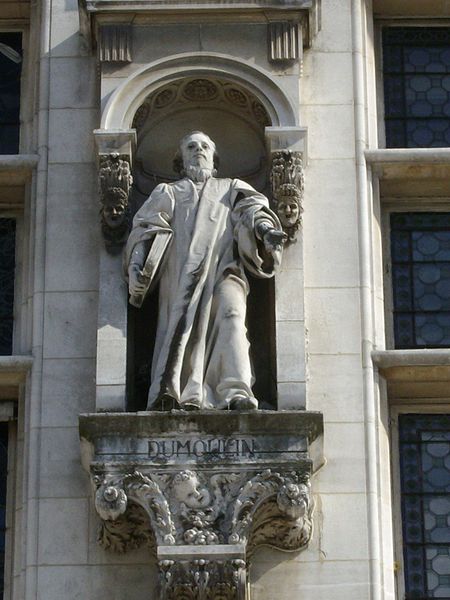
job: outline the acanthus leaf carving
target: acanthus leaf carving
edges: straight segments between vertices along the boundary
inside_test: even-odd
[[[115,520],[102,520],[98,531],[97,540],[100,546],[107,550],[121,554],[145,545],[149,547],[154,554],[156,551],[156,546],[154,536],[149,524],[148,516],[142,507],[134,504],[130,504],[125,515],[121,515]]]
[[[168,560],[160,561],[161,600],[244,600],[246,583],[246,564],[244,560],[235,559],[227,561],[217,560],[198,559],[187,561],[174,561]]]
[[[103,522],[99,532],[98,542],[106,549],[122,552],[144,545],[157,549],[161,544],[166,548],[173,548],[173,559],[159,561],[161,596],[164,600],[246,600],[247,572],[245,556],[249,556],[257,546],[268,545],[284,550],[297,550],[308,544],[312,531],[312,504],[309,481],[309,467],[305,465],[304,470],[280,472],[269,469],[254,472],[207,472],[188,469],[144,474],[135,470],[127,474],[95,475],[95,506]],[[242,549],[242,557],[229,560],[208,559],[210,545],[220,548],[233,547]],[[176,555],[179,547],[191,548],[189,560]]]
[[[313,503],[310,484],[310,476],[321,464],[322,416],[318,413],[275,413],[269,417],[245,413],[229,426],[229,416],[205,414],[170,415],[176,421],[173,430],[167,431],[168,417],[153,412],[131,424],[131,416],[88,416],[83,424],[82,438],[91,444],[90,470],[93,482],[95,505],[102,522],[97,539],[104,549],[123,553],[141,546],[149,548],[155,557],[159,570],[159,591],[154,593],[162,600],[249,600],[248,567],[257,546],[266,545],[286,551],[296,551],[305,547],[311,539]],[[195,455],[192,450],[201,438],[205,447]],[[217,444],[218,431],[223,436],[221,444]]]
[[[143,507],[149,515],[151,521],[157,538],[164,544],[174,544],[175,540],[176,530],[168,503],[158,484],[148,477],[139,472],[136,471],[124,477],[123,482],[128,498]]]
[[[261,508],[261,523],[267,522],[265,528],[265,534],[261,531],[259,535],[264,536],[267,544],[272,544],[278,547],[282,547],[284,543],[276,541],[275,528],[270,529],[273,519],[277,518],[287,522],[289,527],[301,525],[305,527],[305,532],[297,549],[308,542],[311,532],[309,525],[312,507],[308,477],[306,473],[300,475],[295,472],[287,474],[280,474],[269,469],[256,475],[243,486],[235,503],[231,523],[230,543],[248,543],[250,537],[255,529],[255,516]],[[302,540],[307,537],[304,544]]]

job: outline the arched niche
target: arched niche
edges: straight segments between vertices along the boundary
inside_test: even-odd
[[[183,136],[193,130],[202,130],[216,141],[218,154],[220,158],[219,173],[220,177],[230,177],[243,179],[261,191],[266,188],[267,180],[267,151],[265,141],[265,127],[271,125],[269,114],[256,96],[237,83],[215,77],[184,77],[163,86],[148,96],[137,111],[133,120],[133,127],[137,133],[137,143],[134,155],[135,190],[147,197],[156,183],[176,180],[178,176],[173,169],[174,150]]]
[[[171,155],[169,137],[176,138],[182,122],[186,120],[185,133],[195,128],[204,129],[217,139],[222,157],[222,176],[229,174],[246,179],[261,191],[266,191],[267,171],[274,152],[287,150],[299,153],[306,162],[306,128],[299,125],[298,81],[288,77],[277,77],[248,61],[217,53],[196,52],[173,56],[144,65],[128,77],[118,81],[103,110],[100,129],[94,131],[100,164],[119,160],[134,167],[135,184],[131,204],[133,211],[141,204],[159,180],[176,179],[176,174],[170,172]],[[126,391],[126,382],[130,383],[130,338],[150,331],[128,317],[126,284],[123,278],[120,252],[113,254],[103,247],[100,253],[100,282],[97,345],[97,384],[96,405],[98,411],[122,411],[143,408],[143,403],[135,402]],[[287,325],[285,311],[278,306],[284,287],[289,288],[294,260],[301,281],[301,243],[297,243],[289,252],[290,268],[277,274],[275,301],[273,281],[264,290],[264,282],[257,281],[253,286],[259,306],[271,306],[269,319],[249,319],[267,334],[267,340],[252,346],[269,361],[262,369],[266,377],[260,380],[256,394],[273,400],[278,394],[278,406],[283,408],[297,406],[297,400],[292,401],[292,380],[296,389],[303,380],[302,372],[287,372],[283,364],[303,364],[296,344],[288,353],[283,343],[283,332],[289,331],[291,337],[294,323],[299,340],[303,335],[303,310],[300,303],[298,307],[290,307]],[[220,84],[219,97],[214,96],[214,109],[205,110],[209,102],[185,96],[188,82],[199,79]],[[157,148],[160,154],[156,161],[143,158],[144,148],[151,156]],[[148,102],[153,107],[157,100],[162,111],[146,114]],[[274,367],[275,347],[278,355],[278,384]],[[173,121],[172,134],[165,126],[169,116]],[[239,106],[241,92],[246,96],[245,106]],[[274,305],[276,314],[277,334],[275,343]],[[173,85],[177,88],[177,95],[171,101]],[[148,367],[137,374],[138,378],[149,371]],[[265,127],[265,146],[263,137],[266,118],[269,126]],[[224,132],[223,141],[215,132]],[[245,136],[248,142],[239,142]],[[230,128],[223,128],[228,121]]]
[[[287,90],[283,90],[271,73],[243,59],[238,59],[219,53],[203,52],[177,54],[151,63],[138,69],[121,83],[111,95],[102,113],[101,131],[124,131],[130,129],[136,113],[147,97],[163,86],[183,77],[217,77],[231,81],[244,87],[261,101],[269,116],[272,126],[281,127],[295,127],[299,125],[298,98],[290,96]]]
[[[189,76],[179,78],[156,89],[147,97],[136,111],[132,124],[136,132],[136,147],[133,159],[133,188],[130,200],[132,214],[137,211],[158,183],[178,180],[179,176],[173,169],[173,159],[180,139],[192,130],[200,130],[208,134],[216,143],[220,161],[217,176],[243,179],[260,191],[267,192],[268,168],[265,128],[272,125],[268,111],[257,97],[242,85],[224,77]],[[276,407],[276,368],[275,345],[274,293],[272,280],[259,280],[249,276],[250,292],[247,303],[248,331],[256,381],[253,391],[263,407]],[[155,291],[140,309],[128,308],[128,373],[127,390],[129,410],[145,410],[158,311],[157,295]]]

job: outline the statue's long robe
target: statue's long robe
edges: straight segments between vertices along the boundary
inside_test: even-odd
[[[148,404],[148,410],[160,404],[163,398],[171,397],[178,404],[190,403],[202,408],[225,408],[236,395],[252,396],[253,379],[245,321],[248,284],[244,269],[259,277],[272,277],[275,263],[280,259],[267,253],[255,234],[255,227],[260,220],[269,221],[274,228],[281,229],[277,216],[269,209],[267,199],[241,180],[209,178],[199,192],[192,181],[186,178],[172,184],[162,184],[157,187],[135,216],[125,255],[126,267],[143,243],[148,246],[160,232],[173,232],[172,242],[164,248],[163,265],[160,275],[158,324],[153,359]]]

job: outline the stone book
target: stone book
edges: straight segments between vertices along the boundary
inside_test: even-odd
[[[153,286],[158,280],[164,262],[167,255],[167,249],[171,242],[172,238],[172,231],[162,232],[160,231],[154,238],[146,260],[142,269],[142,274],[140,277],[141,282],[145,284],[145,291],[141,294],[130,295],[129,303],[140,309],[147,294]]]

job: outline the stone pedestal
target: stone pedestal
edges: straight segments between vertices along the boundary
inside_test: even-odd
[[[103,414],[81,415],[80,422],[83,463],[90,472],[95,489],[95,506],[102,521],[98,541],[106,548],[121,552],[146,543],[153,549],[160,571],[160,599],[226,599],[247,600],[249,596],[247,573],[252,552],[258,545],[268,545],[284,550],[298,550],[307,545],[311,536],[313,504],[309,478],[322,462],[322,414],[306,412],[193,412],[175,411],[171,413]]]

